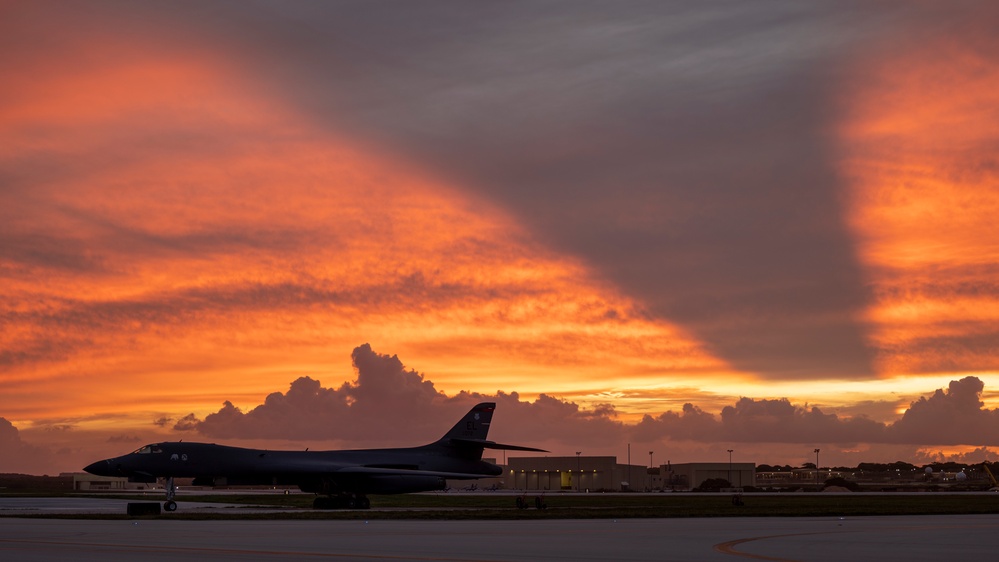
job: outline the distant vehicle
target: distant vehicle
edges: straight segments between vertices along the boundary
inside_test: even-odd
[[[155,482],[157,478],[166,478],[166,501],[162,507],[167,511],[176,511],[174,477],[194,478],[196,483],[211,485],[223,482],[230,485],[296,485],[303,491],[318,494],[313,504],[316,509],[356,508],[366,509],[371,506],[366,494],[395,494],[446,489],[446,479],[467,480],[499,476],[502,471],[498,466],[482,460],[483,449],[547,452],[541,449],[495,443],[486,439],[496,403],[479,403],[438,441],[419,447],[328,451],[274,451],[189,442],[167,442],[147,445],[127,455],[96,461],[83,469],[89,473],[102,476],[121,476],[137,482]]]

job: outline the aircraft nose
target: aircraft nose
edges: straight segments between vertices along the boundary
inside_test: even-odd
[[[111,459],[105,459],[93,463],[85,467],[83,470],[89,473],[100,476],[115,476],[111,463]]]

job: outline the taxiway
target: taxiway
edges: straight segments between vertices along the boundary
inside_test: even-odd
[[[999,535],[999,515],[951,515],[943,516],[726,518],[481,521],[403,520],[171,520],[167,518],[130,520],[42,519],[7,517],[0,519],[0,559],[32,561],[78,560],[82,561],[173,560],[180,558],[222,560],[283,560],[306,559],[422,561],[494,561],[595,560],[645,561],[660,560],[737,560],[741,558],[781,561],[902,560],[913,561],[950,559],[959,554],[962,559],[990,559],[994,554],[994,537]],[[64,502],[93,502],[89,509],[121,510],[114,500],[53,498],[16,501],[2,497],[0,511],[6,514],[44,513]],[[199,509],[198,505],[186,504],[185,510]]]

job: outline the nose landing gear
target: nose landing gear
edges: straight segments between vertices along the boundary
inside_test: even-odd
[[[173,477],[168,477],[166,483],[166,489],[167,501],[163,505],[163,509],[168,512],[172,512],[177,510],[177,504],[174,500],[176,492],[176,488]]]

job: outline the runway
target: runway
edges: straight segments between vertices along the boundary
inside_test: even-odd
[[[174,560],[179,558],[221,560],[297,560],[301,559],[422,561],[663,560],[721,560],[828,561],[881,559],[915,561],[948,559],[959,555],[963,559],[991,559],[994,555],[994,537],[999,535],[999,515],[955,515],[836,518],[728,518],[545,520],[524,521],[358,520],[279,520],[257,521],[225,520],[87,520],[0,518],[0,559],[31,561],[79,560],[83,561]]]

